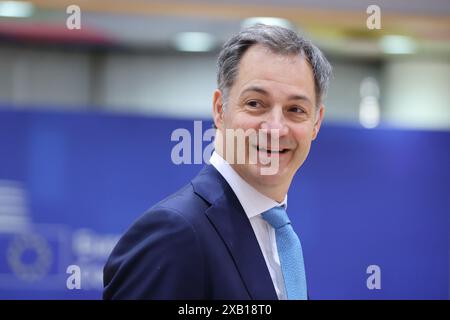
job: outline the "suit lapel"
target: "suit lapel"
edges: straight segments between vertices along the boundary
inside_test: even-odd
[[[207,165],[192,182],[195,192],[211,204],[205,213],[213,225],[226,245],[231,255],[244,284],[249,294],[252,299],[277,299],[276,293],[268,270],[265,261],[249,220],[245,213],[236,196],[225,180],[213,166]]]

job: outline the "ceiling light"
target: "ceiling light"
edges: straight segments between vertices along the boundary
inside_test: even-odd
[[[176,35],[174,39],[174,44],[176,49],[180,51],[187,52],[207,52],[212,50],[216,45],[216,40],[211,34],[203,32],[181,32]]]
[[[380,42],[381,47],[384,53],[389,54],[413,54],[416,50],[416,44],[412,38],[405,36],[393,35],[383,36]]]
[[[241,25],[243,29],[244,28],[260,23],[260,24],[271,25],[279,26],[290,29],[294,29],[294,27],[290,21],[286,19],[282,18],[272,17],[251,17],[244,20],[243,21]]]
[[[374,128],[378,126],[380,121],[380,107],[378,99],[379,99],[380,91],[378,83],[376,79],[372,77],[365,77],[361,83],[360,88],[360,92],[361,100],[359,108],[359,119],[362,126],[369,129]]]
[[[33,4],[29,2],[19,1],[0,1],[0,17],[31,17],[34,11],[34,7]]]

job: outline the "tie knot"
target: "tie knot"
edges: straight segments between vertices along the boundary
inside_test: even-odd
[[[277,206],[262,213],[262,215],[263,219],[267,221],[274,229],[278,229],[284,226],[289,223],[290,223],[290,221],[284,208],[285,207],[279,207]]]

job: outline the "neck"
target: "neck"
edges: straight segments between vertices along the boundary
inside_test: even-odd
[[[274,192],[274,188],[270,188],[270,190],[266,190],[262,188],[260,189],[259,189],[254,186],[253,187],[266,196],[274,200],[279,203],[282,203],[284,200],[286,196],[287,192],[280,191]]]
[[[270,181],[264,181],[264,178],[268,178],[270,176],[263,176],[256,178],[248,174],[246,170],[240,170],[244,167],[241,165],[230,165],[240,177],[259,192],[268,197],[280,203],[284,201],[289,188],[290,182],[278,184],[270,183]]]

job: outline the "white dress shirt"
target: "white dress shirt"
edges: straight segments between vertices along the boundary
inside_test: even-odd
[[[261,216],[262,213],[276,206],[287,206],[287,195],[281,204],[272,199],[262,194],[244,180],[219,154],[214,151],[210,159],[210,163],[214,166],[228,183],[236,195],[248,218],[252,227],[257,240],[262,252],[279,300],[286,300],[287,296],[286,292],[276,244],[275,231]]]

